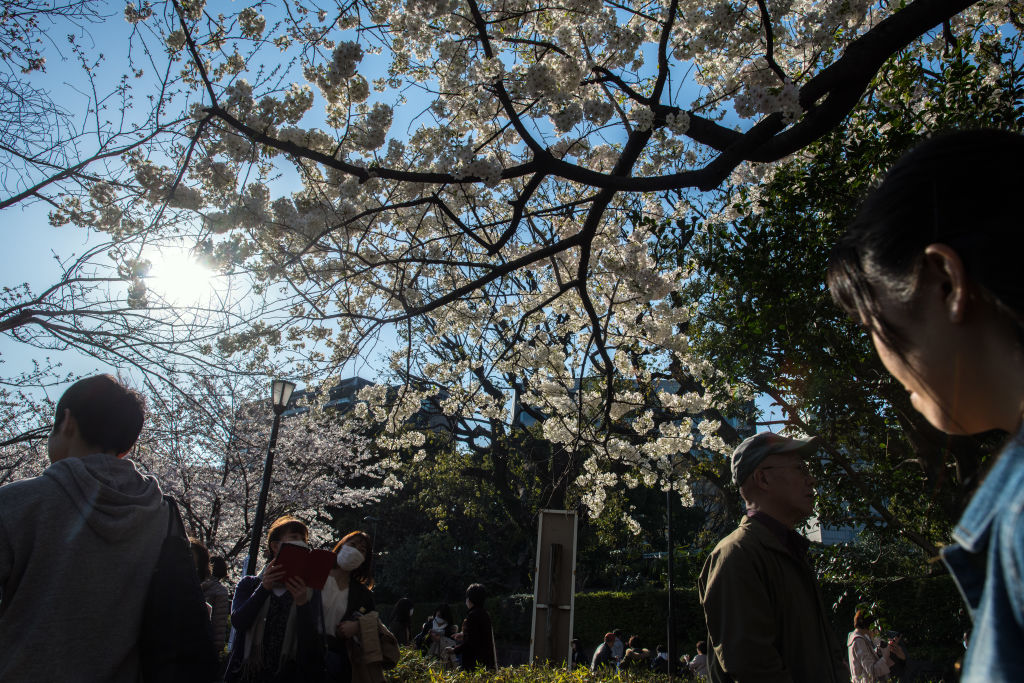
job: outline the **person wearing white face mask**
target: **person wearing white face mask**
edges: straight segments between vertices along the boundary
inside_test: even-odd
[[[334,547],[338,566],[332,570],[323,590],[323,622],[327,647],[326,658],[327,680],[333,683],[353,683],[366,679],[365,667],[352,663],[360,650],[361,618],[375,611],[375,605],[371,590],[374,584],[372,572],[372,539],[363,531],[355,531],[348,534]],[[375,629],[377,617],[375,613],[372,620]]]
[[[426,653],[428,657],[434,657],[441,660],[445,667],[455,668],[458,664],[452,653],[447,652],[448,648],[454,647],[456,643],[453,637],[458,630],[454,623],[451,608],[447,604],[441,603],[431,619],[426,637]]]
[[[318,628],[322,594],[307,587],[303,579],[296,577],[285,579],[285,569],[272,560],[259,575],[242,577],[237,586],[232,604],[231,622],[236,633],[225,676],[227,682],[288,683],[321,680],[324,668],[323,642]],[[273,522],[268,533],[266,552],[268,558],[276,558],[282,544],[288,543],[307,547],[308,531],[303,521],[291,516],[283,516]]]

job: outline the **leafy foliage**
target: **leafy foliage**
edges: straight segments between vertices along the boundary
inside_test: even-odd
[[[748,382],[775,401],[790,427],[825,437],[827,457],[814,468],[823,489],[818,514],[827,523],[880,529],[891,540],[906,538],[930,554],[947,541],[951,526],[966,502],[986,458],[1000,440],[994,434],[975,438],[948,437],[935,431],[912,409],[904,392],[882,368],[867,337],[832,304],[823,284],[826,259],[833,243],[878,175],[926,133],[959,127],[996,126],[1019,130],[1024,127],[1024,80],[1019,64],[1021,39],[1018,33],[1003,36],[967,31],[955,45],[901,53],[882,68],[864,104],[853,111],[844,129],[825,136],[796,158],[769,171],[761,185],[737,184],[727,192],[722,213],[710,218],[693,243],[705,275],[690,293],[702,302],[692,328],[699,347],[728,377]]]

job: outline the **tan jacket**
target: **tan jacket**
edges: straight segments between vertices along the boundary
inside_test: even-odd
[[[888,664],[885,659],[876,655],[871,637],[854,631],[848,634],[847,643],[850,669],[854,683],[873,683],[880,680],[884,680],[890,671]]]
[[[744,518],[738,528],[718,544],[705,563],[698,586],[708,628],[708,671],[711,681],[743,683],[844,683],[849,681],[843,649],[830,626],[812,570],[805,562],[797,560],[768,528],[756,520]]]
[[[381,622],[377,611],[371,611],[359,617],[359,632],[357,637],[345,640],[352,669],[352,683],[381,683],[384,679],[385,660],[390,658],[392,666],[399,656],[397,640]]]

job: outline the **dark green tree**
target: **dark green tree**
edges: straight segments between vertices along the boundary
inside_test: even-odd
[[[823,460],[814,467],[821,484],[819,515],[824,523],[861,525],[876,530],[883,538],[931,556],[945,542],[999,439],[997,435],[950,437],[934,430],[913,410],[903,389],[884,371],[871,346],[870,339],[833,304],[823,282],[829,251],[870,188],[902,153],[929,134],[951,129],[988,126],[1019,130],[1024,129],[1024,74],[1021,67],[1019,34],[997,37],[966,33],[922,50],[907,51],[892,58],[879,73],[864,102],[853,111],[842,128],[825,136],[798,157],[769,171],[768,180],[760,185],[736,184],[723,192],[719,212],[706,218],[691,243],[701,274],[692,285],[702,304],[690,328],[697,345],[730,377],[748,382],[780,408],[786,425],[824,438]]]

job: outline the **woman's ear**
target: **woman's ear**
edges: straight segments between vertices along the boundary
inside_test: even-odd
[[[924,251],[927,267],[938,280],[944,294],[944,304],[950,323],[962,323],[967,313],[966,309],[970,298],[969,286],[965,269],[962,261],[958,253],[948,245],[940,243],[935,243],[926,247]]]

